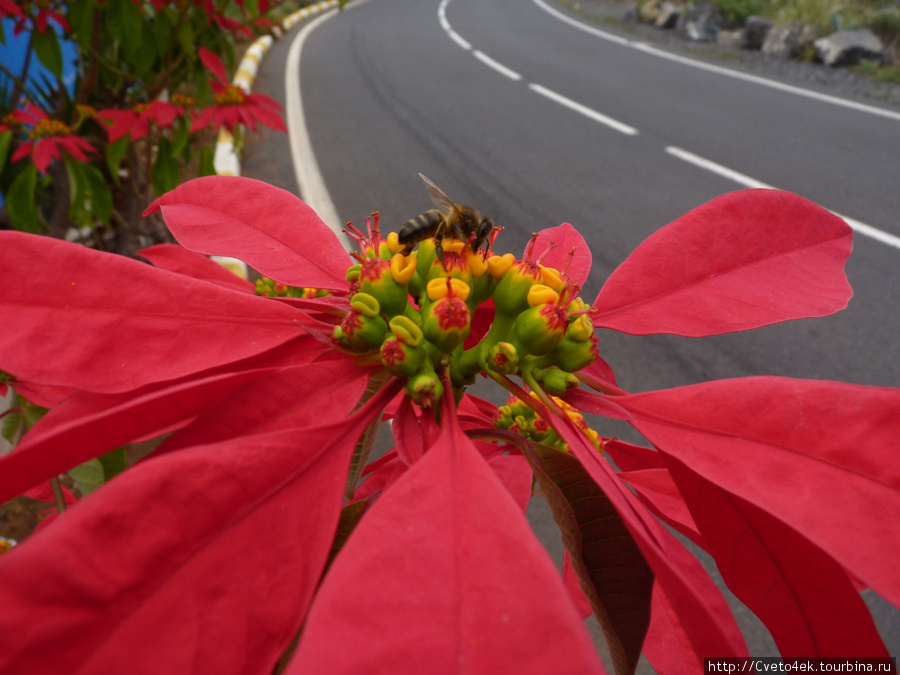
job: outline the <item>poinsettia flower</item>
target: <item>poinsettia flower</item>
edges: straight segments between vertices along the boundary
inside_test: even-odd
[[[10,114],[26,131],[28,140],[22,143],[10,158],[14,162],[30,156],[32,161],[40,172],[45,173],[51,162],[61,159],[63,150],[80,162],[88,162],[88,155],[95,152],[90,143],[85,139],[75,134],[71,128],[61,121],[48,117],[44,111],[36,105],[29,103],[23,108],[14,111]]]
[[[244,125],[257,132],[259,124],[286,133],[287,129],[280,114],[281,106],[272,98],[262,94],[246,92],[240,85],[229,83],[221,59],[211,51],[201,47],[198,52],[204,65],[213,73],[215,79],[210,81],[214,96],[215,105],[202,109],[193,120],[191,128],[192,133],[208,127],[215,129],[224,128],[231,132],[237,125]]]
[[[127,134],[133,142],[148,135],[152,121],[161,129],[172,127],[175,120],[184,114],[183,107],[174,103],[156,99],[148,103],[139,103],[131,109],[121,109],[111,108],[100,110],[95,116],[108,123],[107,132],[110,142],[115,142]]]
[[[66,34],[71,31],[70,25],[63,14],[47,2],[36,2],[32,3],[24,3],[24,9],[30,12],[37,10],[31,17],[38,32],[42,34],[46,31],[50,21],[55,22]],[[11,0],[0,0],[0,17],[9,16],[15,18],[14,34],[18,35],[26,29],[28,25],[27,20],[28,16],[19,5]]]
[[[0,272],[0,303],[9,319],[0,336],[0,368],[13,376],[13,386],[67,393],[0,463],[0,501],[129,440],[171,433],[153,456],[122,473],[59,520],[0,559],[0,634],[17,634],[0,652],[3,667],[40,672],[68,662],[103,672],[123,662],[188,669],[199,660],[217,672],[271,672],[303,625],[299,645],[283,672],[355,672],[365,669],[471,670],[545,672],[566,663],[579,672],[603,672],[580,620],[587,604],[603,624],[617,673],[632,672],[642,652],[660,672],[695,672],[705,655],[746,655],[746,645],[724,598],[695,557],[664,527],[668,524],[716,557],[728,585],[769,627],[782,654],[811,656],[888,655],[854,584],[857,578],[896,604],[900,581],[889,561],[900,536],[900,524],[870,516],[900,510],[900,479],[890,454],[900,431],[900,391],[892,389],[771,377],[744,378],[636,394],[627,393],[598,355],[592,327],[642,333],[714,334],[839,311],[851,296],[843,271],[852,234],[844,222],[796,195],[761,189],[722,196],[657,232],[610,277],[592,306],[575,297],[590,268],[590,251],[569,224],[539,233],[520,259],[446,248],[440,261],[425,241],[414,258],[397,253],[373,229],[361,238],[357,267],[315,213],[289,194],[249,179],[212,177],[188,183],[154,202],[183,248],[155,247],[144,254],[156,267],[20,233],[0,233],[7,260]],[[561,577],[527,527],[522,513],[535,478],[559,522],[569,557]],[[205,255],[233,255],[280,284],[331,289],[331,299],[257,297],[247,283],[225,277]],[[628,421],[649,440],[645,447],[594,435],[575,409]],[[500,408],[460,391],[477,372],[486,372],[516,398]],[[394,419],[395,448],[367,466],[365,432],[384,415]],[[456,321],[479,293],[488,320],[472,347]]]

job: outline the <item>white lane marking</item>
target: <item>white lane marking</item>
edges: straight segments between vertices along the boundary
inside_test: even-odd
[[[501,74],[515,81],[521,80],[522,76],[518,73],[508,68],[485,54],[479,50],[474,50],[473,55],[485,64]]]
[[[294,39],[289,50],[285,71],[286,113],[291,154],[300,193],[303,199],[335,233],[347,250],[352,250],[352,245],[349,239],[342,231],[343,224],[339,219],[337,212],[323,179],[313,150],[305,120],[300,85],[300,57],[304,42],[308,36],[316,27],[336,14],[338,10],[333,9],[305,25]]]
[[[780,82],[673,54],[640,42],[633,41],[611,34],[578,21],[549,6],[542,0],[532,0],[536,5],[556,18],[583,31],[612,42],[681,64],[733,78],[842,107],[895,120],[900,122],[900,112],[880,108],[786,84]]]
[[[532,83],[528,85],[530,89],[546,97],[595,121],[605,125],[621,133],[628,135],[634,135],[638,134],[638,130],[632,127],[607,116],[538,84]]]
[[[772,186],[730,169],[721,165],[679,148],[670,146],[665,149],[667,153],[689,163],[733,181],[746,187],[756,188],[777,189]],[[836,215],[841,218],[855,231],[863,235],[900,250],[900,237],[888,233],[874,227],[832,211]]]

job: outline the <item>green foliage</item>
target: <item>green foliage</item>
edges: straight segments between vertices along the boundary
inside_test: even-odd
[[[763,8],[763,4],[762,0],[713,0],[714,4],[718,6],[722,11],[725,19],[726,25],[733,26],[739,26],[743,24],[748,17],[760,14]]]

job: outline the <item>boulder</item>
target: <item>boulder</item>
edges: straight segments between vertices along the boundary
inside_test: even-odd
[[[746,31],[743,29],[737,29],[735,30],[720,30],[717,37],[717,44],[723,47],[731,49],[736,49],[743,48],[746,43]]]
[[[710,0],[701,0],[689,6],[682,15],[678,23],[678,30],[689,39],[694,41],[709,42],[716,41],[723,18],[721,10]]]
[[[745,36],[745,43],[744,45],[747,49],[756,50],[761,50],[767,36],[773,25],[772,20],[757,16],[751,16],[746,19],[744,26]]]
[[[638,17],[640,21],[647,23],[655,23],[660,11],[661,2],[658,0],[646,0],[640,3],[638,10]]]
[[[870,31],[866,29],[838,31],[828,36],[820,38],[814,43],[819,59],[827,65],[836,67],[841,66],[853,65],[862,60],[884,61],[884,47],[880,39]]]
[[[815,27],[800,21],[794,21],[788,24],[775,24],[769,31],[762,46],[762,51],[767,54],[792,58],[798,58],[808,49],[812,46],[816,36]]]
[[[681,8],[670,1],[666,1],[661,4],[655,21],[655,25],[660,28],[667,29],[675,28],[681,15]]]

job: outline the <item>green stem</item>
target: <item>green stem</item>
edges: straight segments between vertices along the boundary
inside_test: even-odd
[[[345,494],[348,499],[352,499],[360,478],[372,452],[380,423],[380,413],[367,428],[360,439],[352,457],[345,490]],[[358,403],[357,408],[361,406],[380,390],[390,376],[385,372],[373,374],[370,379],[366,390]]]
[[[50,484],[58,514],[62,515],[67,509],[64,495],[60,481],[59,476],[54,476],[50,478]]]

